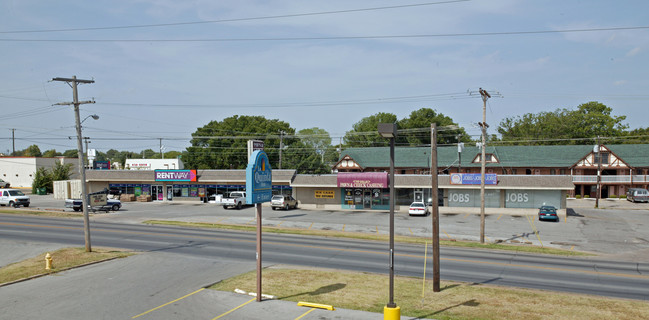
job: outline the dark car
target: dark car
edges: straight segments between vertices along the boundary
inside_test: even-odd
[[[538,217],[539,221],[544,220],[552,220],[558,222],[559,218],[557,214],[557,209],[553,206],[542,206],[539,210]]]

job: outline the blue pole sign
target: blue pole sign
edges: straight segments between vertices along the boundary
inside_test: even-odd
[[[272,171],[267,154],[261,150],[257,150],[252,153],[246,169],[246,204],[252,204],[261,203],[270,201],[272,197]]]

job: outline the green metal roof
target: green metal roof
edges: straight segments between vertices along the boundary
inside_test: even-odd
[[[558,167],[569,168],[593,151],[593,145],[553,145],[551,146],[488,146],[485,153],[494,155],[498,159],[499,163],[487,163],[486,167],[502,167],[506,168],[515,167]],[[389,147],[379,147],[375,148],[351,148],[343,150],[341,158],[348,155],[352,158],[363,168],[370,168],[375,167],[384,168],[389,167]],[[396,147],[395,152],[395,168],[430,168],[430,147]],[[649,144],[604,145],[632,167],[649,167]],[[458,157],[457,146],[444,146],[437,148],[438,168],[458,167]],[[477,147],[465,147],[461,155],[461,167],[479,167],[480,163],[471,163],[475,158],[481,154],[481,149]]]

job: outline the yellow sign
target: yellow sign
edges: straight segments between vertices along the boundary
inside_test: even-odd
[[[319,198],[334,199],[335,197],[335,191],[333,190],[315,190],[315,198]]]

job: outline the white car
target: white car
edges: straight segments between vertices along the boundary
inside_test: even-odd
[[[21,191],[16,189],[0,189],[0,205],[17,207],[21,206],[25,207],[29,207],[30,203],[30,198]]]
[[[421,215],[425,216],[429,214],[428,207],[422,202],[414,202],[410,205],[409,210],[409,214],[410,216],[415,215]]]

